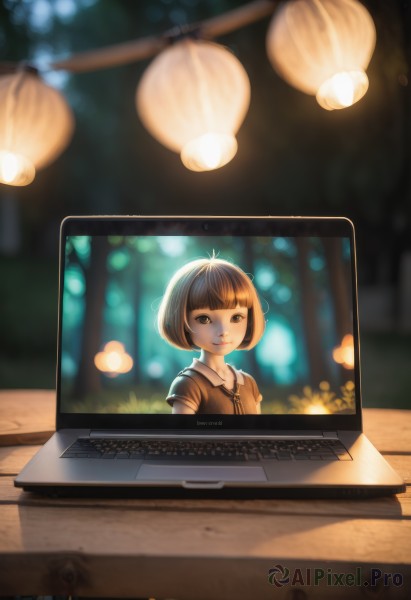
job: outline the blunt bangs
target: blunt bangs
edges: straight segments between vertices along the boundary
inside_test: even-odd
[[[188,313],[193,310],[202,309],[218,310],[225,309],[234,309],[238,306],[248,308],[248,321],[246,334],[238,349],[249,350],[257,344],[263,334],[265,327],[264,316],[258,296],[252,281],[245,272],[235,265],[214,257],[209,259],[199,259],[189,263],[176,272],[169,283],[159,308],[158,319],[158,327],[160,335],[172,345],[181,349],[190,350],[194,348],[189,334]]]
[[[188,311],[204,308],[212,310],[229,309],[233,309],[239,306],[249,308],[253,306],[252,284],[240,273],[232,268],[216,263],[211,263],[203,267],[194,280],[191,287],[188,298],[187,307]]]

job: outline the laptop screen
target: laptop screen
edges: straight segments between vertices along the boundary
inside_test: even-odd
[[[351,224],[346,219],[240,219],[70,218],[63,222],[61,244],[61,290],[58,380],[60,413],[99,415],[167,415],[170,422],[182,415],[215,420],[231,415],[238,422],[250,415],[260,420],[269,415],[351,415],[356,413],[356,351],[354,253]]]

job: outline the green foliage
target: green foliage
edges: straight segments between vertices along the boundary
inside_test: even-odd
[[[131,390],[127,388],[112,390],[103,390],[97,394],[89,394],[84,398],[76,400],[75,398],[63,405],[64,409],[68,412],[94,413],[105,414],[152,414],[171,413],[171,407],[166,403],[165,399],[167,390],[153,392],[153,389],[147,386],[137,386]]]
[[[340,413],[351,413],[355,412],[355,387],[353,382],[348,380],[340,389],[339,397],[331,388],[329,382],[323,380],[319,385],[319,389],[317,390],[308,385],[303,387],[303,396],[291,395],[289,398],[291,408],[290,412],[300,414],[317,414]]]

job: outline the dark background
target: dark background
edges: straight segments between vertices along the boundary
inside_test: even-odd
[[[0,388],[54,387],[57,306],[58,232],[60,220],[68,214],[197,214],[346,215],[354,221],[357,230],[364,403],[368,406],[409,406],[408,394],[411,386],[411,90],[410,75],[411,13],[410,2],[377,0],[364,2],[373,17],[377,31],[377,44],[368,72],[371,87],[361,102],[345,110],[328,112],[320,108],[315,99],[288,86],[275,74],[264,51],[268,18],[216,40],[232,48],[250,76],[252,94],[250,110],[238,135],[239,149],[234,161],[216,172],[194,173],[184,168],[178,156],[165,149],[145,131],[135,112],[134,95],[140,76],[150,61],[84,74],[48,72],[48,82],[61,90],[75,113],[76,131],[67,151],[24,189],[0,185]],[[29,60],[41,67],[48,60],[168,30],[172,27],[211,17],[244,3],[236,0],[164,0],[131,2],[127,0],[3,0],[0,6],[0,56],[3,61]]]

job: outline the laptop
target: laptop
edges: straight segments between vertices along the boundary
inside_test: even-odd
[[[15,485],[23,490],[56,494],[123,494],[135,496],[232,497],[358,497],[388,495],[405,491],[404,483],[362,432],[360,369],[354,226],[347,218],[263,217],[121,216],[83,217],[68,217],[61,224],[56,432],[15,479]]]

